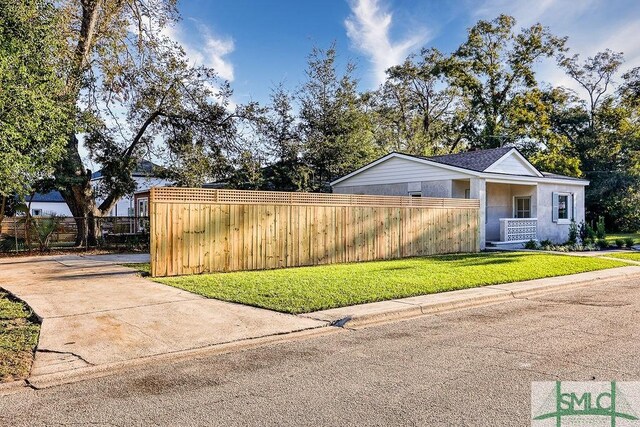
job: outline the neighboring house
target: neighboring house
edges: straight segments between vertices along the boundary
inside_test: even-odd
[[[31,203],[31,211],[32,215],[45,215],[49,213],[54,213],[64,216],[71,216],[71,212],[58,191],[54,191],[44,194],[36,194]],[[145,191],[154,186],[166,186],[171,185],[171,181],[158,177],[158,171],[161,167],[156,165],[149,161],[143,160],[137,166],[132,173],[132,177],[136,184],[136,192]],[[119,199],[107,216],[136,216],[136,206],[134,203],[134,195],[130,195]],[[101,170],[92,174],[91,183],[95,189],[104,178]],[[103,201],[99,198],[95,201],[99,204]]]
[[[585,217],[584,191],[589,182],[581,179],[538,171],[517,149],[508,147],[439,156],[419,157],[393,152],[331,183],[334,193],[456,198],[474,198],[480,200],[480,235],[481,247],[485,248],[485,242],[491,245],[511,244],[525,242],[531,239],[548,240],[559,243],[567,240],[570,223],[583,221]]]
[[[32,196],[27,196],[26,201],[27,207],[30,204],[31,215],[36,216],[41,216],[53,213],[63,216],[71,216],[71,212],[59,191],[52,191],[51,192],[42,194],[43,193],[36,193]]]

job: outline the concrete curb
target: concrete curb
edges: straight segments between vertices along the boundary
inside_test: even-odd
[[[37,390],[86,380],[104,377],[125,371],[134,367],[141,366],[154,362],[179,361],[200,356],[207,356],[240,351],[287,341],[291,341],[345,331],[341,329],[332,327],[328,325],[279,334],[241,340],[191,349],[155,355],[118,362],[74,369],[55,373],[33,376],[22,382],[23,389],[29,389],[24,386]],[[0,396],[2,396],[2,389],[0,389]]]
[[[329,322],[335,326],[356,329],[393,321],[405,320],[425,315],[442,313],[485,305],[494,304],[517,298],[527,298],[554,292],[569,290],[599,283],[614,282],[627,277],[640,276],[640,266],[629,266],[584,273],[520,282],[480,287],[387,301],[326,310],[304,314],[300,316]]]

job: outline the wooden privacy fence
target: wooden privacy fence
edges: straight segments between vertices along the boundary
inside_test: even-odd
[[[227,272],[374,260],[459,252],[474,252],[479,250],[478,215],[479,201],[475,199],[452,199],[249,191],[178,188],[152,188],[150,195],[151,259],[151,276],[169,276],[210,272]]]

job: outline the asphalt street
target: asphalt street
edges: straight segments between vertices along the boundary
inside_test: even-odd
[[[530,382],[544,380],[640,380],[640,279],[628,279],[554,294],[376,326],[220,355],[203,356],[193,359],[141,367],[116,375],[40,390],[29,390],[0,398],[0,425],[13,426],[62,425],[169,426],[250,425],[341,425],[508,426],[530,425]]]

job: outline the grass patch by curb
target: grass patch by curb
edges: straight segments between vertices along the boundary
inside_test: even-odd
[[[32,312],[27,305],[12,298],[0,289],[0,382],[7,382],[26,378],[29,373],[33,359],[34,349],[37,344],[40,326]]]
[[[294,314],[345,306],[488,285],[536,279],[598,270],[628,265],[623,262],[593,257],[577,257],[561,255],[514,252],[462,254],[394,260],[283,269],[275,270],[209,274],[153,279],[158,282],[212,298],[251,305]]]
[[[636,251],[632,251],[634,252],[621,252],[609,253],[603,256],[625,260],[629,260],[636,261],[640,262],[640,252]]]

